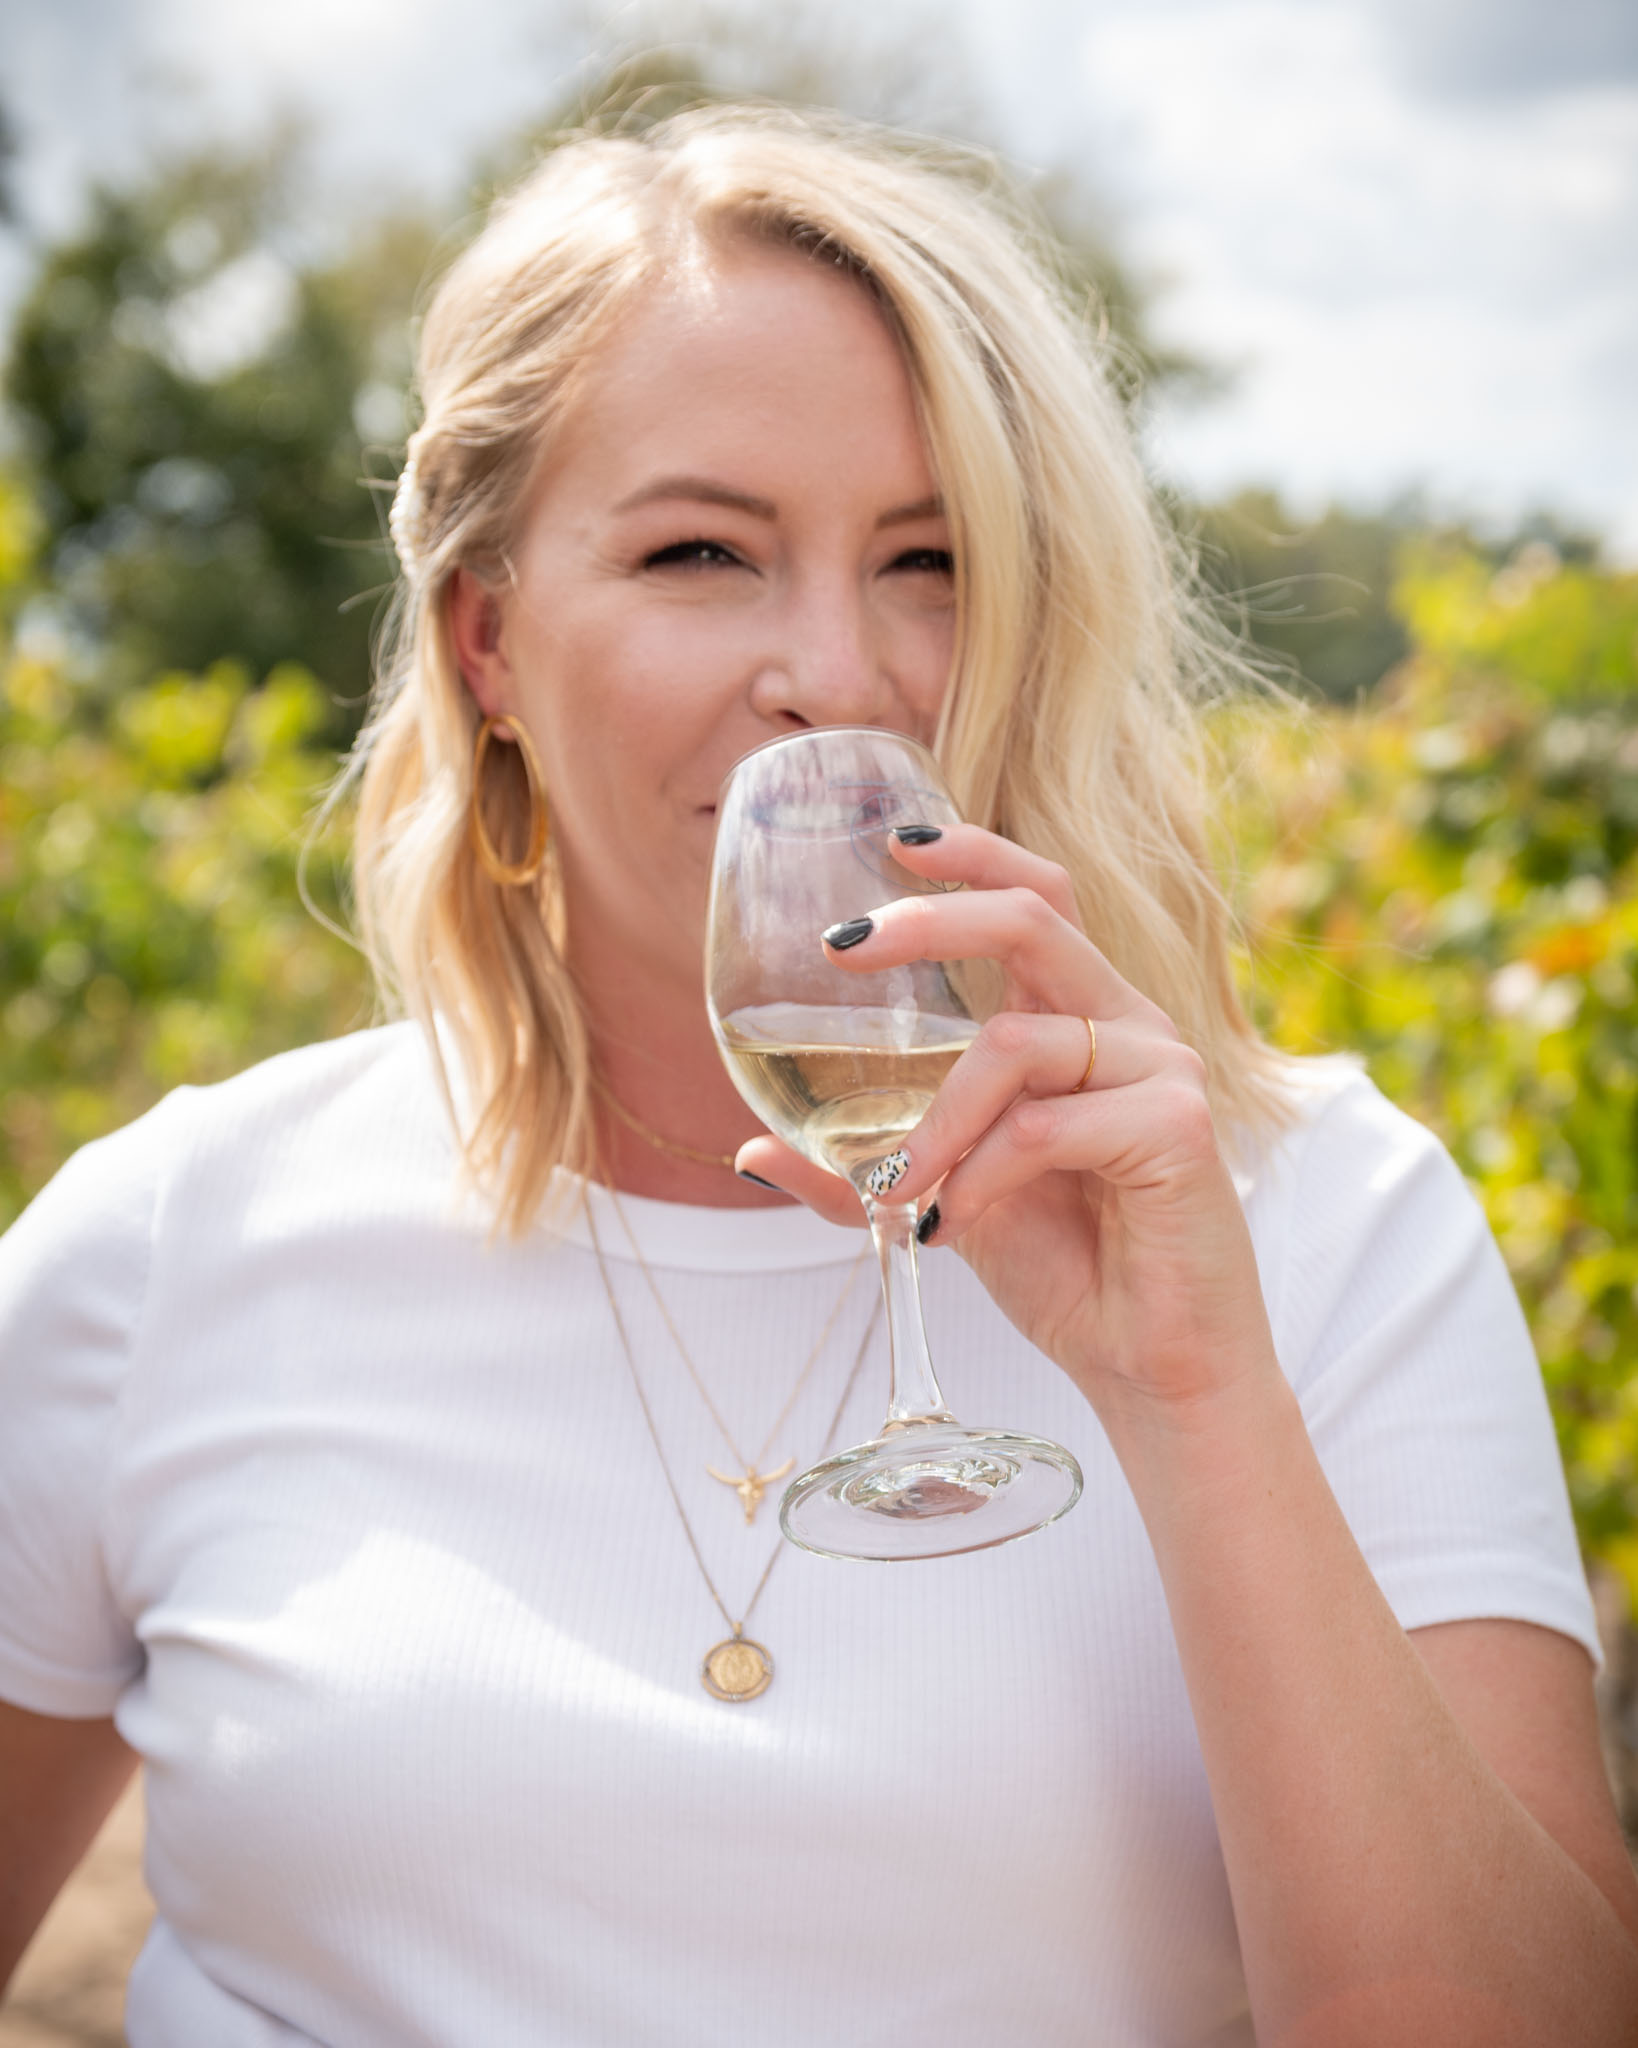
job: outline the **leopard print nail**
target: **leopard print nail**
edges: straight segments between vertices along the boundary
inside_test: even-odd
[[[908,1152],[900,1148],[883,1158],[867,1176],[866,1187],[872,1197],[879,1200],[887,1196],[902,1180],[908,1171],[911,1163]]]

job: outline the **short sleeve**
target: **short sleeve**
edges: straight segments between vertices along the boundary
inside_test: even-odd
[[[107,1714],[141,1665],[141,1651],[108,1581],[102,1537],[123,1386],[146,1278],[159,1142],[169,1118],[169,1103],[112,1137],[89,1144],[73,1157],[0,1240],[0,1698],[33,1711],[73,1718]]]
[[[1512,1618],[1547,1626],[1577,1639],[1600,1661],[1599,1641],[1538,1363],[1509,1275],[1478,1203],[1443,1145],[1356,1074],[1323,1107],[1296,1162],[1284,1272],[1273,1313],[1276,1341],[1322,1463],[1372,1571],[1406,1629],[1461,1619]]]

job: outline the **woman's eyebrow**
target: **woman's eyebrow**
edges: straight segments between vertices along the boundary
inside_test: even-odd
[[[618,516],[650,503],[672,500],[721,505],[770,522],[779,516],[774,503],[708,478],[684,475],[657,479],[625,497],[613,508]],[[875,523],[878,530],[942,516],[944,509],[941,498],[934,496],[885,511]]]
[[[941,498],[935,496],[885,512],[876,522],[877,530],[943,516],[944,508]]]
[[[649,503],[664,500],[685,500],[720,505],[743,511],[752,516],[770,521],[777,517],[777,509],[773,503],[706,478],[689,476],[678,476],[659,479],[642,487],[615,506],[615,513],[624,513]]]

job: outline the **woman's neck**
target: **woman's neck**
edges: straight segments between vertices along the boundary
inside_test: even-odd
[[[645,961],[577,951],[573,966],[590,1033],[593,1079],[625,1116],[599,1101],[595,1107],[603,1175],[617,1190],[665,1201],[722,1208],[764,1208],[790,1200],[739,1178],[730,1164],[737,1147],[765,1130],[732,1085],[712,1035],[698,982],[686,987]],[[710,1155],[709,1159],[689,1159],[688,1152]]]

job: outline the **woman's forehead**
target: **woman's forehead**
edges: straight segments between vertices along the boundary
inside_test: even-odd
[[[831,262],[792,247],[738,237],[718,241],[694,235],[645,284],[597,352],[612,368],[638,365],[657,351],[683,353],[765,347],[820,325],[837,335],[848,334],[856,347],[892,337],[874,297],[858,279]]]
[[[557,461],[570,462],[595,449],[600,465],[621,468],[644,459],[651,444],[683,451],[728,436],[774,438],[788,448],[801,440],[804,421],[838,439],[836,452],[863,455],[873,439],[883,460],[923,455],[917,407],[901,351],[873,298],[855,278],[801,252],[752,246],[715,250],[656,279],[587,360],[554,439]]]

